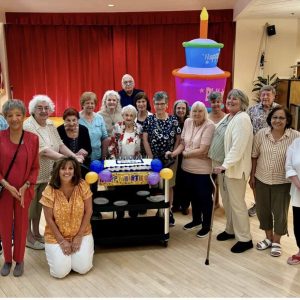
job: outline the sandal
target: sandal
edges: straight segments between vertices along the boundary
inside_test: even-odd
[[[300,263],[300,256],[296,254],[297,255],[292,255],[292,256],[288,258],[287,263],[291,265],[295,265]]]
[[[270,255],[274,257],[277,257],[281,256],[282,250],[281,245],[278,243],[272,243]]]
[[[256,249],[259,250],[264,250],[270,247],[271,247],[272,243],[269,239],[266,238],[262,241],[257,243],[256,245]]]

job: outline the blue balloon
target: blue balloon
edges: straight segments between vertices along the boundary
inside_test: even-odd
[[[161,160],[157,159],[153,159],[151,162],[151,167],[152,171],[157,172],[161,172],[159,171],[163,168],[163,164],[162,164]]]
[[[98,160],[95,160],[91,162],[90,167],[90,171],[96,172],[98,175],[104,168],[104,166],[102,162]]]

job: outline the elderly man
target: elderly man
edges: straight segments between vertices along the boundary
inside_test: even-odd
[[[253,134],[255,135],[259,130],[263,128],[268,127],[268,125],[266,121],[267,117],[270,112],[274,107],[278,106],[278,104],[274,102],[276,91],[274,87],[269,85],[266,85],[261,88],[259,92],[260,102],[253,106],[248,109],[247,112],[249,114],[253,128]],[[249,216],[251,217],[256,215],[256,207],[255,202],[253,205],[248,211]],[[255,191],[253,191],[254,193],[254,199],[255,197]]]
[[[140,92],[143,92],[143,90],[133,88],[135,87],[135,83],[133,78],[130,74],[126,74],[124,75],[123,75],[121,83],[123,89],[118,92],[121,98],[121,105],[122,107],[126,106],[130,104],[133,105],[133,101],[136,94]]]

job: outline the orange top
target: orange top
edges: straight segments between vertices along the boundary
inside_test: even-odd
[[[88,199],[93,195],[88,184],[82,179],[79,184],[75,187],[69,201],[65,196],[59,189],[55,189],[49,185],[47,186],[42,194],[42,199],[41,197],[40,203],[45,206],[53,209],[54,220],[60,232],[65,239],[71,241],[73,237],[75,237],[79,230],[81,225],[82,219],[84,215],[84,201]],[[56,239],[49,226],[46,223],[44,236],[46,243],[58,243]],[[84,232],[84,235],[88,235],[92,232],[90,223]]]

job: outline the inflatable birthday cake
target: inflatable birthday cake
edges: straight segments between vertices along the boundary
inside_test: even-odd
[[[175,69],[172,73],[175,78],[176,92],[177,99],[183,99],[187,101],[190,106],[196,101],[200,101],[204,103],[206,107],[210,108],[210,104],[208,100],[208,95],[213,91],[224,93],[227,78],[230,77],[230,72],[224,71],[217,67],[220,52],[224,45],[213,40],[207,39],[208,19],[208,15],[207,11],[204,7],[199,18],[201,19],[200,26],[200,37],[187,42],[183,42],[183,47],[185,48],[186,66],[179,69]]]

